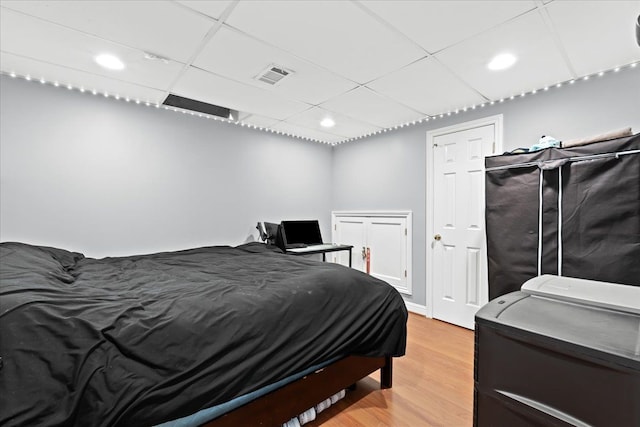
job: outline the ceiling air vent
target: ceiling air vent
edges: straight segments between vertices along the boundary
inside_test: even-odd
[[[293,72],[282,67],[272,64],[266,69],[255,77],[258,80],[271,85],[274,85]]]

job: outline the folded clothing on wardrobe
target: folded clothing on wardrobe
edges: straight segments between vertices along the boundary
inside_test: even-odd
[[[562,142],[562,147],[565,148],[584,145],[611,139],[619,138],[632,135],[632,127],[627,127],[622,129],[611,131],[598,135],[584,138],[574,139]]]

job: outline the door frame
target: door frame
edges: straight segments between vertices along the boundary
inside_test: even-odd
[[[426,220],[426,232],[425,239],[426,259],[425,268],[426,290],[425,294],[426,298],[426,317],[433,318],[433,301],[434,281],[432,273],[434,251],[432,246],[434,233],[433,220],[434,175],[433,156],[433,141],[435,137],[493,124],[495,131],[495,140],[494,153],[502,153],[503,147],[503,114],[499,114],[479,119],[452,125],[445,127],[427,131],[426,136],[426,210],[425,214]]]

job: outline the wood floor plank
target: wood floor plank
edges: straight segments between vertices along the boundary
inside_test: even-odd
[[[394,369],[393,388],[385,390],[379,389],[379,373],[375,374],[358,382],[356,390],[347,392],[346,397],[318,415],[316,421],[304,425],[310,427],[415,427],[463,427],[472,425],[473,399],[473,331],[411,313],[408,322],[407,354],[403,357],[394,359]]]

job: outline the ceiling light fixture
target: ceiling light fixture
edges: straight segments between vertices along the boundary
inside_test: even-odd
[[[493,71],[503,70],[508,68],[514,65],[517,60],[514,54],[508,53],[504,53],[496,55],[488,64],[487,68]]]
[[[320,123],[321,126],[327,128],[331,128],[335,126],[335,121],[331,118],[329,117],[325,117]]]
[[[120,59],[113,55],[109,54],[101,54],[95,57],[95,62],[99,65],[106,69],[119,71],[124,69],[125,67],[124,63]]]

